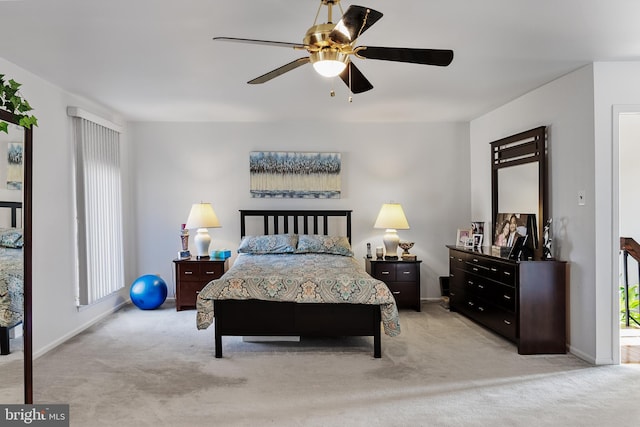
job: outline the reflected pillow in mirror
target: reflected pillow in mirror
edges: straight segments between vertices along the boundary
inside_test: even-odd
[[[0,246],[7,248],[23,248],[23,242],[22,229],[18,228],[0,228]]]

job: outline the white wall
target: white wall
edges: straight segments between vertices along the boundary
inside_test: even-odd
[[[119,121],[117,116],[106,109],[79,97],[70,94],[34,75],[0,58],[0,70],[8,77],[22,83],[21,93],[34,109],[39,125],[34,129],[33,224],[33,348],[36,357],[85,328],[97,319],[111,312],[128,295],[125,291],[79,312],[75,306],[74,201],[72,186],[72,151],[67,106],[78,106],[113,121]],[[126,269],[128,273],[134,260],[132,250],[126,249],[129,256]],[[124,150],[128,150],[127,141],[124,137]],[[125,226],[129,231],[132,227],[128,221]],[[127,274],[127,281],[131,280],[131,272]],[[129,167],[125,159],[125,170]]]
[[[448,257],[445,245],[454,243],[457,228],[470,228],[469,165],[468,124],[411,124],[337,123],[329,127],[311,123],[278,123],[132,123],[129,134],[135,149],[135,188],[137,226],[135,237],[138,242],[139,274],[158,273],[169,283],[173,296],[174,282],[173,261],[180,247],[179,226],[186,221],[192,202],[211,201],[223,227],[210,230],[213,241],[211,247],[236,249],[239,242],[239,209],[290,208],[353,209],[353,244],[357,259],[364,257],[368,241],[373,247],[381,245],[383,230],[372,229],[381,204],[392,200],[402,204],[412,229],[399,231],[400,239],[416,241],[412,251],[421,259],[422,298],[440,297],[439,276],[448,276]],[[277,151],[342,152],[342,198],[330,200],[270,199],[251,199],[249,192],[249,153],[256,150]]]
[[[637,79],[640,74],[640,62],[621,62],[617,63],[594,63],[595,159],[596,193],[596,254],[597,266],[596,275],[597,291],[595,309],[596,321],[597,351],[603,360],[609,355],[614,361],[619,357],[616,353],[619,349],[617,313],[618,304],[619,256],[619,226],[618,185],[617,178],[619,174],[618,140],[612,136],[618,135],[618,116],[614,117],[614,110],[631,105],[640,106],[640,86]],[[613,354],[607,355],[607,347],[613,348]]]
[[[568,340],[571,352],[591,362],[601,361],[596,345],[594,309],[596,304],[595,211],[594,147],[593,78],[593,67],[587,66],[541,87],[471,122],[470,126],[471,158],[487,159],[480,162],[472,162],[471,171],[472,216],[491,222],[490,142],[523,131],[539,126],[548,126],[548,150],[549,168],[550,214],[553,219],[555,257],[569,262],[570,278],[568,289],[569,304],[568,313]],[[586,206],[577,206],[577,190],[586,190]]]

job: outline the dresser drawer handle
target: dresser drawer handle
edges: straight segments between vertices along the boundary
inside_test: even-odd
[[[208,275],[212,275],[216,273],[213,271],[206,271],[205,274]]]
[[[482,285],[478,285],[478,288],[483,289],[484,289],[484,286]]]
[[[507,320],[503,320],[504,323],[508,325],[511,325],[511,322]]]
[[[478,307],[478,310],[482,312],[484,311],[484,308],[482,307]]]
[[[480,262],[477,260],[479,259],[473,258],[473,262],[477,262],[475,263]]]
[[[503,295],[503,297],[507,300],[511,300],[511,297],[507,295]]]
[[[493,272],[497,272],[497,268],[491,268],[492,273]]]
[[[450,273],[450,277],[454,277],[455,275],[452,273]]]
[[[450,256],[450,259],[454,259],[454,257],[452,256]]]
[[[460,258],[457,259],[459,263],[460,262],[464,261]]]
[[[454,296],[457,294],[455,292],[451,292],[450,290],[450,296]]]
[[[394,295],[398,295],[402,292],[398,291],[395,291],[391,293]]]
[[[477,267],[473,267],[472,270],[476,272],[478,271],[478,268]]]
[[[191,275],[194,273],[191,271],[185,271],[184,274],[187,275]]]
[[[388,275],[391,273],[388,271],[382,271],[381,274],[384,275]]]
[[[404,271],[403,274],[405,275],[409,275],[412,273],[409,271]]]
[[[474,306],[474,303],[472,302],[468,302],[469,307],[470,306]]]
[[[511,273],[506,271],[503,273],[507,276],[510,276],[511,274]]]
[[[468,280],[468,284],[470,285],[474,285],[474,282],[472,280]]]

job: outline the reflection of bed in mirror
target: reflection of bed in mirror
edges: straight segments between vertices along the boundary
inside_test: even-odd
[[[10,336],[13,328],[21,324],[23,320],[24,304],[23,273],[23,245],[22,228],[17,227],[18,210],[23,208],[21,202],[0,202],[0,212],[8,210],[6,226],[0,226],[0,354],[5,355],[10,353]]]

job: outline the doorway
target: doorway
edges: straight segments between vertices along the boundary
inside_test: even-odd
[[[624,111],[618,111],[617,115],[618,137],[618,226],[620,237],[625,237],[624,250],[620,251],[619,275],[620,279],[618,284],[619,296],[619,311],[620,363],[640,363],[640,253],[635,249],[640,243],[640,197],[637,190],[637,185],[640,180],[640,170],[637,166],[637,160],[640,156],[640,106],[636,108],[629,108]]]

